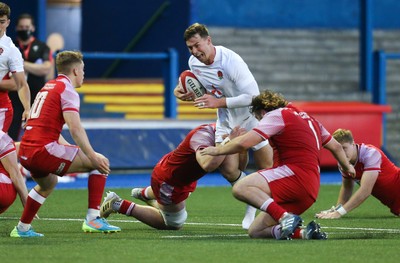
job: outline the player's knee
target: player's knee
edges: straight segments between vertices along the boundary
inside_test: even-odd
[[[259,232],[254,230],[250,228],[248,231],[248,234],[250,238],[260,238],[262,237]]]
[[[162,216],[166,225],[169,229],[178,230],[183,227],[184,224],[187,218],[187,212],[185,208],[181,210],[181,211],[173,213],[160,210]]]
[[[234,186],[233,184],[232,193],[233,195],[236,199],[243,200],[245,189],[244,185],[239,181],[240,182],[237,182]]]

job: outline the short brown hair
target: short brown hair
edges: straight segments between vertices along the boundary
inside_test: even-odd
[[[83,56],[81,52],[77,51],[63,51],[59,53],[58,53],[56,57],[56,64],[57,70],[59,73],[66,74],[70,74],[74,64],[78,64],[83,63]]]
[[[209,33],[207,28],[204,24],[194,23],[185,30],[184,35],[184,40],[186,41],[188,40],[197,34],[202,38],[205,38],[209,36]]]
[[[11,10],[9,6],[6,4],[2,2],[0,2],[0,16],[2,16],[6,15],[9,20],[10,18]]]
[[[332,134],[333,138],[338,141],[338,142],[342,144],[345,143],[353,143],[354,141],[354,139],[351,131],[350,130],[342,129],[339,128]]]
[[[251,104],[250,109],[251,113],[255,113],[261,110],[266,110],[264,111],[269,112],[273,110],[287,106],[288,102],[281,94],[268,90],[263,90],[259,95],[254,97]]]

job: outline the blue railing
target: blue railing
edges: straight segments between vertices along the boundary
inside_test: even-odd
[[[381,104],[383,105],[387,103],[386,98],[386,68],[387,60],[392,59],[400,59],[400,53],[386,53],[382,50],[374,51],[374,83],[372,93],[372,102],[377,104]]]
[[[386,53],[382,50],[374,51],[374,83],[372,91],[372,102],[378,104],[383,105],[387,105],[386,92],[386,65],[388,59],[400,59],[400,53]],[[384,138],[383,139],[383,145],[386,146],[386,114],[383,114],[383,119],[382,121]]]
[[[178,53],[175,49],[171,48],[166,52],[156,53],[131,53],[109,52],[82,52],[84,59],[110,59],[114,60],[118,59],[129,60],[160,60],[164,61],[163,71],[164,89],[164,118],[170,118],[175,119],[177,115],[177,104],[175,96],[173,94],[173,90],[175,87],[177,82],[179,66],[179,58]]]

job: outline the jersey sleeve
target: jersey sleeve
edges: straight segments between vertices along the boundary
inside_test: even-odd
[[[23,60],[21,52],[14,46],[12,46],[10,50],[10,55],[8,65],[11,73],[19,72],[23,72],[24,71]]]
[[[209,125],[198,130],[193,134],[191,139],[190,142],[190,148],[196,151],[210,146],[214,146],[215,144],[215,134],[213,130]]]
[[[267,139],[272,136],[279,133],[285,126],[285,125],[282,114],[282,108],[279,109],[275,110],[274,110],[265,114],[263,118],[259,122],[258,126],[253,129],[256,132],[262,137],[265,139]]]
[[[326,145],[329,141],[330,142],[333,137],[332,136],[330,133],[318,120],[314,119],[314,120],[318,125],[320,129],[321,133],[321,135],[322,145]]]
[[[61,107],[63,112],[73,111],[78,112],[79,112],[80,103],[80,99],[79,95],[72,86],[68,86],[61,94]]]
[[[380,171],[381,169],[382,157],[379,151],[374,148],[363,145],[360,149],[359,156],[360,161],[364,164],[364,171]]]
[[[227,108],[245,107],[250,105],[253,97],[259,95],[259,90],[258,85],[253,75],[249,69],[247,64],[243,60],[240,56],[233,52],[230,58],[226,61],[226,65],[224,67],[229,78],[235,83],[237,88],[241,95],[234,97],[230,97],[226,98]]]

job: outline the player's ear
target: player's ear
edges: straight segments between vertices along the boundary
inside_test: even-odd
[[[73,68],[73,72],[74,76],[77,76],[77,69],[75,68]]]

